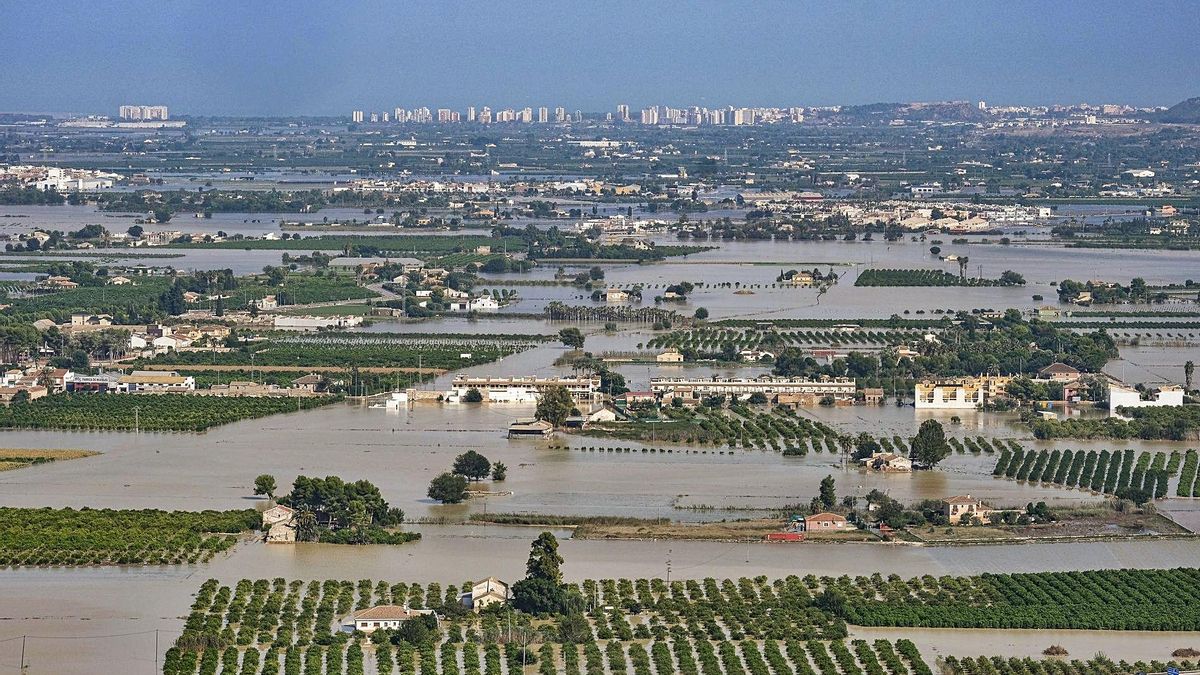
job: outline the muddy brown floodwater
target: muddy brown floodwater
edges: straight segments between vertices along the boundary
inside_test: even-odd
[[[3,434],[6,447],[79,447],[103,451],[101,456],[0,474],[0,502],[7,505],[190,509],[242,508],[263,503],[251,497],[253,476],[271,472],[285,486],[299,473],[370,479],[412,518],[460,518],[480,510],[673,517],[683,521],[746,514],[729,508],[775,508],[809,499],[823,476],[833,474],[843,495],[880,488],[905,501],[967,492],[999,504],[1021,504],[1038,498],[1058,503],[1095,501],[1096,497],[1082,491],[1044,488],[991,477],[992,456],[954,455],[939,472],[887,476],[842,469],[840,459],[823,453],[789,459],[772,452],[739,450],[725,455],[679,447],[673,454],[551,450],[541,441],[509,441],[502,432],[511,419],[529,414],[527,407],[422,405],[398,414],[352,405],[231,424],[203,434],[152,434],[14,431]],[[250,541],[208,564],[174,568],[28,569],[0,571],[0,665],[18,661],[19,637],[24,636],[31,672],[152,672],[156,629],[161,653],[176,636],[195,590],[205,578],[379,579],[452,582],[486,576],[519,577],[536,528],[419,525],[423,540],[400,547],[268,546]],[[940,548],[849,544],[768,545],[759,543],[566,540],[562,548],[570,578],[662,576],[670,560],[674,577],[784,576],[790,574],[947,574],[1188,565],[1200,558],[1200,542],[1193,540],[1131,541]],[[440,506],[423,496],[428,481],[466,447],[508,464],[510,497],[496,497],[460,506]],[[811,413],[841,428],[910,433],[918,421],[913,410],[887,407],[876,410],[838,409]],[[999,417],[966,414],[960,432],[1009,437],[1016,430]],[[572,448],[631,444],[567,437]],[[522,354],[492,367],[509,372],[527,367]],[[675,506],[717,506],[717,511],[680,510]],[[1151,449],[1170,449],[1170,444],[1133,444]],[[1130,655],[1142,653],[1130,642]]]
[[[460,520],[483,510],[589,515],[603,514],[695,520],[752,515],[810,500],[823,476],[834,475],[841,495],[879,489],[904,502],[968,493],[1001,507],[1043,500],[1056,504],[1093,503],[1100,498],[1089,493],[992,478],[995,455],[953,455],[937,471],[906,475],[867,474],[841,466],[841,458],[821,453],[785,458],[774,452],[691,448],[655,443],[673,452],[644,452],[638,443],[579,437],[560,438],[571,450],[550,450],[546,441],[505,439],[507,423],[532,413],[530,406],[422,406],[396,414],[349,404],[231,424],[200,435],[3,431],[3,447],[93,449],[102,456],[0,474],[0,505],[204,509],[245,508],[263,503],[252,497],[253,476],[269,472],[285,487],[299,474],[369,479],[411,519]],[[416,524],[424,539],[401,547],[268,546],[247,541],[208,564],[178,567],[0,570],[0,672],[18,670],[22,636],[31,673],[156,673],[155,630],[159,656],[177,635],[194,592],[205,578],[374,579],[455,582],[492,575],[518,578],[536,529]],[[607,283],[663,285],[687,280],[707,283],[676,309],[686,315],[704,305],[714,318],[886,317],[894,313],[934,319],[934,308],[1034,308],[1033,293],[1054,300],[1053,280],[1146,277],[1151,285],[1200,278],[1200,258],[1189,252],[1093,250],[999,244],[943,245],[944,253],[970,254],[971,270],[992,278],[1011,268],[1028,278],[1025,288],[855,288],[852,280],[866,266],[957,270],[929,256],[929,242],[720,242],[722,248],[659,265],[606,265]],[[1165,568],[1198,564],[1198,540],[1152,540],[953,547],[640,541],[567,541],[562,546],[569,578],[663,576],[669,560],[674,578],[804,574],[953,574],[1111,568]],[[859,636],[911,637],[931,659],[940,654],[1037,655],[1050,643],[1063,644],[1074,657],[1087,658],[1100,650],[1115,659],[1166,659],[1173,648],[1200,645],[1196,634],[1065,631],[997,631],[854,629]],[[925,417],[941,419],[951,434],[1013,438],[1033,448],[1183,450],[1187,444],[1138,442],[1037,442],[1007,414],[929,413],[887,406],[803,411],[845,432],[910,436]],[[429,480],[468,447],[508,465],[507,497],[493,497],[458,506],[439,506],[424,496]],[[1111,363],[1108,372],[1135,381],[1179,381],[1183,361],[1200,357],[1190,331],[1174,331],[1122,350],[1126,360]],[[565,322],[500,318],[417,323],[379,322],[363,330],[423,333],[555,333]],[[152,263],[251,272],[279,261],[280,251],[184,250],[184,257]],[[548,375],[567,371],[550,365],[564,348],[551,344],[466,371],[478,375]],[[843,281],[819,298],[814,289],[768,288],[781,268],[832,267]],[[655,335],[647,326],[628,326],[608,335],[595,323],[584,325],[590,351],[632,351]],[[762,369],[624,365],[617,367],[634,388],[644,388],[652,376],[687,374],[754,375]],[[515,286],[522,300],[506,312],[537,313],[550,301],[592,304],[571,287]],[[1159,507],[1190,528],[1200,527],[1200,501],[1170,499]],[[551,264],[519,278],[549,278]],[[734,285],[753,286],[754,295],[733,295]],[[1147,344],[1155,339],[1180,341],[1178,348]],[[483,285],[504,289],[505,275]],[[449,374],[430,387],[447,387]]]
[[[693,520],[715,516],[675,506],[761,509],[808,502],[822,477],[834,474],[841,494],[863,495],[876,487],[905,502],[968,492],[999,505],[1019,505],[1043,499],[1059,503],[1096,501],[1098,497],[1084,491],[1055,489],[992,478],[995,455],[954,455],[940,471],[889,475],[842,468],[842,457],[821,453],[789,458],[772,451],[712,449],[654,444],[673,453],[605,452],[594,448],[642,446],[636,443],[574,436],[561,437],[571,450],[548,449],[550,441],[506,439],[504,430],[512,419],[533,414],[530,406],[422,404],[397,413],[355,405],[337,404],[318,410],[234,423],[203,434],[15,431],[4,434],[7,447],[82,448],[101,451],[103,455],[69,463],[37,466],[0,475],[0,498],[6,505],[190,509],[248,507],[260,502],[252,497],[254,477],[262,473],[274,474],[281,485],[289,485],[297,475],[338,475],[348,480],[367,478],[379,486],[387,500],[413,518],[460,518],[473,511],[516,511],[588,515],[609,514]],[[441,506],[424,496],[430,479],[449,468],[455,456],[470,447],[510,467],[504,489],[515,493],[510,497],[495,497],[460,506]],[[910,435],[917,422],[912,408],[885,407],[868,411],[853,408],[812,413],[846,430],[865,428]],[[1015,429],[991,425],[995,417],[976,425],[964,414],[964,432],[1009,436]]]
[[[952,655],[960,658],[997,655],[1043,659],[1042,651],[1051,645],[1060,645],[1069,651],[1066,660],[1078,659],[1086,661],[1101,653],[1115,660],[1135,661],[1172,660],[1171,653],[1182,647],[1194,647],[1200,643],[1200,634],[1191,632],[1059,630],[1023,630],[935,629],[923,628],[907,629],[854,627],[850,637],[871,640],[882,638],[892,640],[907,638],[917,645],[926,661],[932,666],[936,658]]]

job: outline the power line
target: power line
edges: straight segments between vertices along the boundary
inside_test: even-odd
[[[182,634],[182,631],[171,629],[154,629],[145,631],[118,634],[104,635],[82,635],[78,636],[66,635],[26,635],[3,639],[0,639],[0,643],[10,642],[24,639],[67,640],[107,639],[154,634],[158,632],[177,634]]]

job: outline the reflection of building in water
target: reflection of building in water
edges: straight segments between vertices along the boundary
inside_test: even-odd
[[[468,392],[474,389],[480,393],[483,402],[504,403],[536,403],[544,391],[551,387],[560,386],[565,388],[576,402],[598,402],[602,397],[600,377],[560,377],[544,378],[528,377],[506,378],[485,378],[460,375],[453,379],[453,389],[446,395],[446,401],[452,403],[465,402]]]
[[[679,397],[686,401],[699,399],[710,396],[724,396],[737,399],[744,399],[756,393],[775,398],[782,404],[812,405],[827,396],[837,401],[853,401],[856,390],[855,380],[848,378],[825,378],[817,380],[765,376],[757,378],[651,378],[651,389],[655,395],[664,400]]]
[[[960,378],[937,381],[923,381],[915,384],[914,389],[915,407],[929,409],[974,409],[989,402],[996,397],[1003,395],[1012,378],[1007,376],[985,376]]]

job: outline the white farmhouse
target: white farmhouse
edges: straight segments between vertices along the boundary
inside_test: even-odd
[[[1144,398],[1138,390],[1120,385],[1112,384],[1109,390],[1109,403],[1110,415],[1119,416],[1118,409],[1122,407],[1129,408],[1159,407],[1170,406],[1175,407],[1184,405],[1184,393],[1181,387],[1174,385],[1165,385],[1150,394],[1148,398]]]

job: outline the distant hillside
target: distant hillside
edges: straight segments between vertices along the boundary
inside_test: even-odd
[[[1200,97],[1193,97],[1176,104],[1160,114],[1157,121],[1167,123],[1192,124],[1200,124]]]

